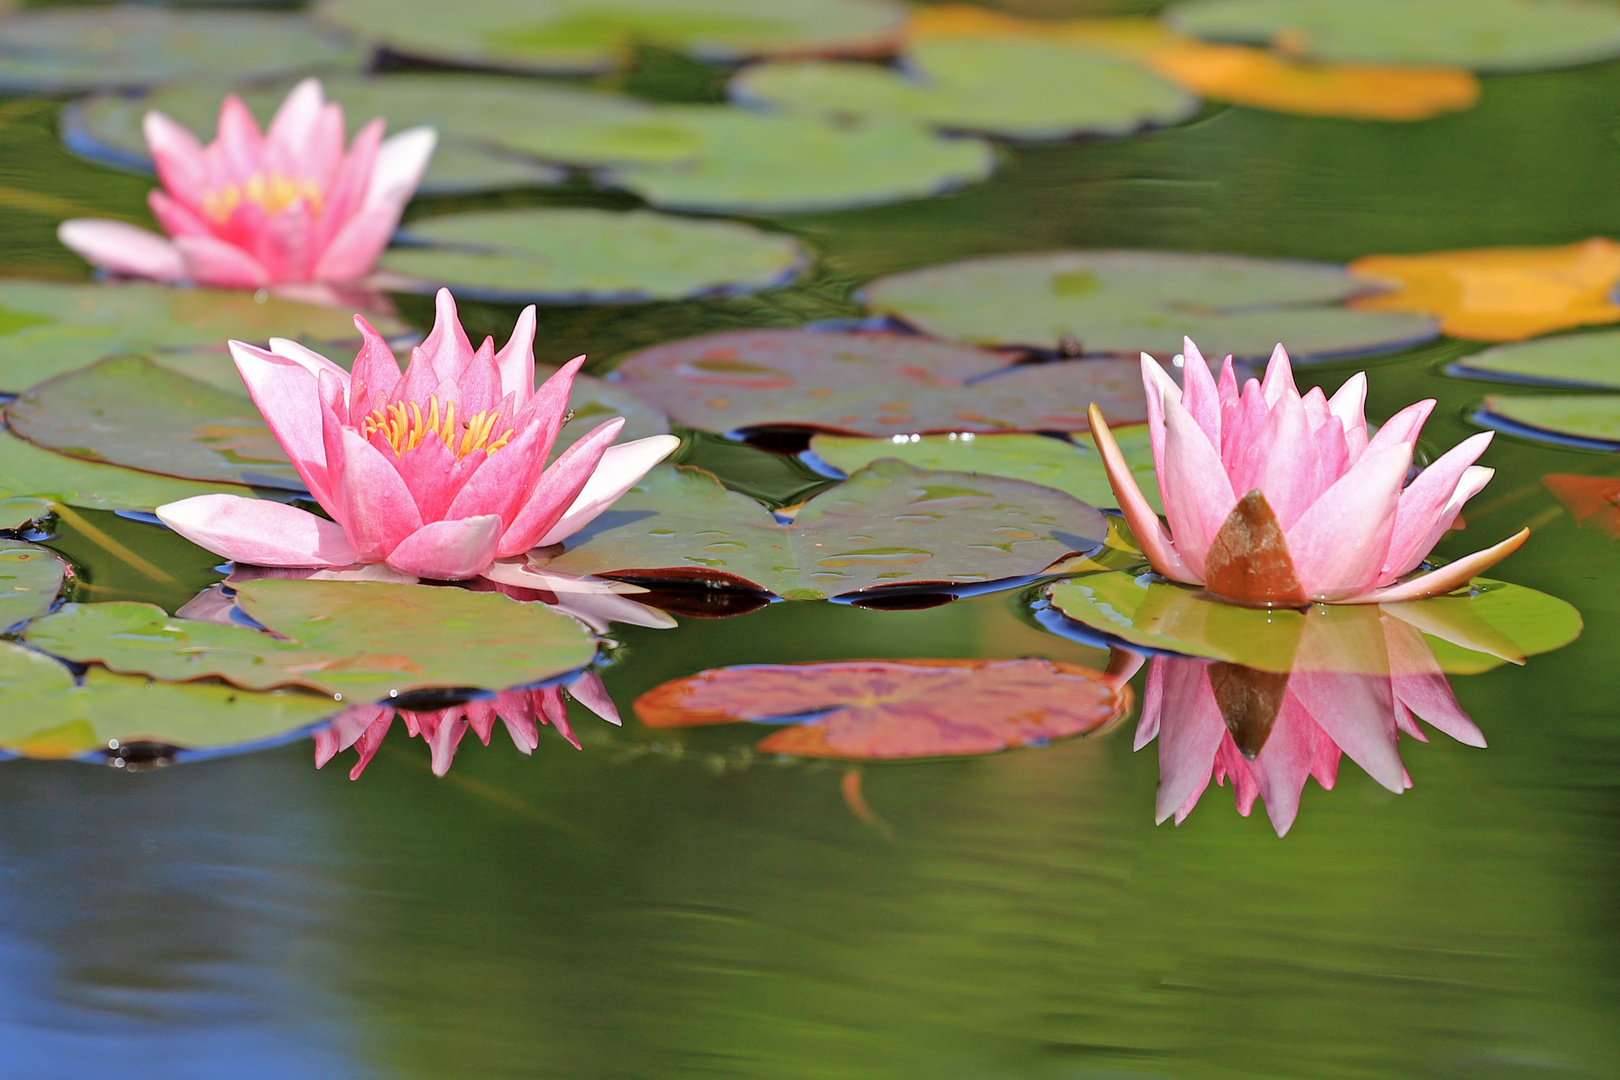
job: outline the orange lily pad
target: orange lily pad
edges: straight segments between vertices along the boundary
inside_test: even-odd
[[[1127,685],[1087,668],[1039,659],[1001,660],[954,660],[932,659],[737,666],[706,671],[657,686],[634,702],[637,715],[650,727],[680,727],[740,722],[794,724],[757,744],[760,752],[855,760],[906,759],[985,754],[1095,731],[1127,713],[1132,695]]]
[[[1549,474],[1542,477],[1542,483],[1564,506],[1581,527],[1596,529],[1612,537],[1620,538],[1620,479],[1569,474]]]
[[[1394,291],[1352,298],[1348,306],[1364,310],[1416,312],[1440,317],[1442,331],[1450,336],[1490,341],[1514,341],[1558,330],[1620,321],[1620,310],[1611,297],[1620,280],[1620,243],[1599,236],[1573,244],[1551,247],[1484,248],[1411,255],[1375,255],[1361,258],[1349,265],[1351,272],[1395,287]]]

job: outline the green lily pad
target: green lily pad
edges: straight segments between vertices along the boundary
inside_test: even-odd
[[[1055,490],[1004,478],[918,470],[896,460],[881,460],[853,474],[848,481],[809,500],[787,524],[748,496],[725,489],[711,473],[683,467],[659,466],[544,565],[557,573],[651,579],[705,580],[769,591],[788,599],[817,600],[884,586],[941,585],[940,590],[1037,575],[1069,553],[1095,550],[1106,539],[1106,522],[1097,510]]]
[[[66,758],[137,742],[150,742],[190,749],[210,749],[265,741],[310,726],[330,715],[336,707],[330,698],[298,691],[254,693],[221,684],[170,684],[91,668],[79,684],[59,661],[12,642],[0,641],[0,690],[8,706],[0,714],[0,748],[29,757]]]
[[[574,416],[559,432],[552,451],[554,457],[589,433],[599,424],[614,417],[623,417],[626,421],[617,440],[621,443],[670,432],[669,418],[657,407],[614,383],[587,375],[576,375],[568,403]],[[537,380],[544,380],[551,372],[543,368],[537,375]]]
[[[462,213],[414,220],[403,235],[412,246],[396,246],[384,254],[380,265],[401,287],[427,292],[446,284],[459,295],[499,300],[589,303],[670,300],[753,291],[787,284],[806,263],[806,256],[796,239],[733,222],[693,221],[645,211],[623,213],[589,209],[519,209]]]
[[[268,12],[183,11],[153,6],[121,5],[53,8],[9,13],[0,26],[0,88],[11,93],[66,93],[149,85],[176,78],[219,75],[245,80],[320,69],[358,66],[359,56],[343,36],[303,15]]]
[[[1322,62],[1466,67],[1481,72],[1533,71],[1584,64],[1620,55],[1620,13],[1612,5],[1572,0],[1188,0],[1169,7],[1164,15],[1173,28],[1210,40],[1276,46],[1291,55]]]
[[[51,510],[51,504],[47,500],[25,497],[0,498],[0,530],[18,530],[46,516]]]
[[[1092,505],[1105,507],[1117,505],[1100,456],[1091,445],[1040,435],[1018,434],[895,436],[889,439],[859,438],[821,434],[811,439],[810,454],[848,475],[879,458],[892,457],[922,469],[1008,477],[1058,489]],[[1146,424],[1112,429],[1143,493],[1156,512],[1162,513]]]
[[[182,478],[304,491],[304,484],[262,418],[247,399],[165,369],[140,356],[115,356],[46,381],[17,398],[6,407],[6,423],[15,433],[44,448],[78,458]]]
[[[0,391],[15,392],[113,353],[222,346],[231,338],[260,343],[275,335],[314,343],[359,342],[351,311],[295,302],[271,296],[260,302],[250,292],[170,287],[143,282],[88,285],[9,279],[0,281]],[[392,317],[371,316],[375,327],[387,337],[402,334],[410,329]]]
[[[28,626],[27,640],[36,647],[74,662],[100,662],[112,670],[178,681],[215,676],[250,690],[297,685],[350,700],[381,700],[416,689],[442,687],[498,689],[540,681],[590,663],[596,643],[578,622],[542,604],[518,602],[496,592],[473,592],[462,588],[365,582],[263,579],[237,585],[237,604],[245,613],[280,637],[244,626],[175,618],[154,605],[138,603],[69,604]]]
[[[430,0],[324,0],[317,9],[322,18],[407,56],[448,63],[536,72],[597,72],[617,66],[637,43],[655,44],[707,60],[730,61],[761,55],[867,51],[888,45],[904,20],[904,7],[881,0],[604,0],[477,0],[448,7]]]
[[[702,148],[696,157],[664,163],[628,164],[605,171],[603,179],[633,191],[657,207],[695,212],[773,214],[843,209],[932,196],[988,177],[997,163],[994,149],[980,139],[944,137],[912,122],[876,117],[836,124],[812,117],[759,114],[736,108],[708,106],[669,106],[659,112],[663,125],[693,133]]]
[[[219,492],[250,496],[254,493],[248,488],[222,483],[202,483],[83,460],[43,449],[0,428],[0,499],[42,500],[95,510],[149,512],[160,505],[197,495]],[[38,504],[13,503],[18,515]]]
[[[1071,44],[1035,40],[935,38],[914,42],[908,47],[904,72],[864,63],[775,62],[746,69],[731,81],[732,95],[740,100],[823,116],[886,116],[916,120],[949,130],[972,131],[1025,140],[1054,140],[1082,134],[1123,135],[1150,124],[1170,124],[1189,118],[1200,106],[1199,99],[1128,58]]]
[[[1061,614],[1129,644],[1228,662],[1264,671],[1330,670],[1371,675],[1391,674],[1379,618],[1395,617],[1424,633],[1443,671],[1456,674],[1474,673],[1567,645],[1583,629],[1579,612],[1562,600],[1523,587],[1481,578],[1472,582],[1472,594],[1388,605],[1314,605],[1304,610],[1244,608],[1210,598],[1196,587],[1177,584],[1147,573],[1116,570],[1082,575],[1049,586],[1046,599]]]
[[[1388,351],[1434,337],[1439,329],[1433,318],[1405,313],[1350,310],[1338,302],[1368,292],[1369,284],[1334,264],[1216,254],[1144,251],[1063,251],[976,259],[935,266],[878,279],[864,290],[864,300],[873,312],[896,315],[937,336],[986,343],[1008,343],[1050,349],[1071,338],[1089,352],[1170,355],[1181,351],[1183,336],[1190,336],[1207,356],[1267,357],[1280,340],[1296,359],[1330,358]]]
[[[1138,362],[1112,358],[1011,365],[1007,354],[905,334],[826,331],[803,329],[730,331],[656,346],[629,356],[615,370],[613,379],[687,426],[723,433],[766,427],[801,427],[844,434],[883,436],[928,432],[1087,431],[1087,408],[1095,400],[1112,423],[1142,423],[1147,417]]]
[[[0,632],[49,611],[60,592],[68,567],[63,561],[47,549],[28,543],[0,538]]]
[[[1620,389],[1620,331],[1576,333],[1493,347],[1461,358],[1448,368],[1449,373],[1467,376],[1539,385],[1574,386]]]
[[[1474,418],[1477,422],[1531,439],[1600,450],[1620,450],[1620,394],[1563,395],[1526,395],[1494,394],[1486,397]]]

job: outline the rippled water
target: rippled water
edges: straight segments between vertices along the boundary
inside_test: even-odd
[[[1588,627],[1567,649],[1452,683],[1491,746],[1402,742],[1414,789],[1396,797],[1347,762],[1333,791],[1307,786],[1298,824],[1280,841],[1261,813],[1243,819],[1213,787],[1183,826],[1153,826],[1156,758],[1131,751],[1128,730],[983,759],[860,767],[782,763],[753,755],[750,726],[670,733],[577,719],[582,753],[551,737],[533,757],[469,744],[446,779],[430,776],[424,747],[395,733],[360,782],[311,767],[309,742],[148,772],[15,760],[0,770],[0,1077],[344,1077],[1197,1078],[1614,1076],[1620,1069],[1617,884],[1616,547],[1560,513],[1537,479],[1546,472],[1620,474],[1609,457],[1499,438],[1487,461],[1500,471],[1440,553],[1457,555],[1530,522],[1537,535],[1496,574],[1575,602]],[[813,280],[784,294],[707,304],[542,311],[542,350],[558,359],[586,350],[606,364],[632,347],[716,328],[850,314],[849,289],[875,274],[977,253],[1069,246],[1170,247],[1318,258],[1620,235],[1619,63],[1558,73],[1489,79],[1474,111],[1425,123],[1376,126],[1215,108],[1191,125],[1130,140],[1016,150],[992,182],[915,205],[775,220],[826,253]],[[1038,655],[1097,666],[1102,654],[1040,632],[1014,593],[908,613],[791,603],[665,632],[628,628],[606,683],[622,707],[656,683],[719,664],[865,657]],[[83,278],[51,236],[62,215],[139,208],[148,182],[79,164],[56,147],[51,101],[0,102],[0,246],[7,274]],[[1422,395],[1442,401],[1423,443],[1432,453],[1471,432],[1464,413],[1483,390],[1437,372],[1460,349],[1444,342],[1369,363],[1375,419]],[[186,579],[168,586],[102,560],[70,529],[58,544],[109,594],[176,605],[210,577],[149,526],[91,514],[96,523]],[[803,475],[714,445],[770,489],[789,490]],[[473,307],[471,331],[505,330],[511,310]],[[1300,372],[1334,387],[1356,366],[1330,364]],[[607,200],[565,191],[524,201]]]

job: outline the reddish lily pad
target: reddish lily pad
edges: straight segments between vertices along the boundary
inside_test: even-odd
[[[794,329],[731,331],[660,345],[632,355],[617,367],[613,377],[626,388],[664,408],[675,420],[692,427],[724,433],[756,428],[790,426],[851,435],[881,436],[931,432],[1085,431],[1087,406],[1098,401],[1111,424],[1143,423],[1147,415],[1137,361],[1098,359],[1011,365],[1007,354],[905,334]]]
[[[1598,530],[1611,537],[1620,538],[1620,479],[1572,474],[1549,474],[1542,477],[1542,482],[1568,511],[1580,527]]]
[[[813,498],[787,523],[747,496],[724,488],[712,474],[688,468],[660,465],[591,525],[570,539],[544,568],[560,573],[646,580],[691,579],[772,592],[787,599],[820,600],[884,586],[939,586],[940,593],[988,582],[1036,576],[1068,554],[1096,550],[1106,539],[1106,522],[1098,511],[1063,492],[1013,479],[921,470],[887,458],[856,472],[848,481]]]
[[[901,660],[782,665],[747,665],[711,670],[660,685],[639,698],[633,707],[642,721],[650,727],[678,727],[738,722],[794,724],[759,743],[759,751],[820,758],[891,760],[986,754],[1092,732],[1121,716],[1129,709],[1130,691],[1093,670],[1040,659],[1013,660]]]

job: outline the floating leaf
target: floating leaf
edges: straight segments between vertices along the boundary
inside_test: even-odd
[[[1135,62],[1103,51],[1061,42],[989,38],[923,40],[907,49],[905,72],[859,63],[776,62],[744,70],[731,84],[733,96],[791,110],[832,117],[870,115],[912,119],[950,130],[974,131],[1027,140],[1052,140],[1080,134],[1123,135],[1150,124],[1170,124],[1184,120],[1199,108],[1198,100]]]
[[[1185,0],[1168,8],[1164,16],[1173,28],[1210,40],[1270,45],[1291,56],[1329,62],[1460,66],[1483,72],[1531,71],[1588,63],[1620,55],[1620,14],[1612,6],[1573,0],[1249,0]]]
[[[858,438],[820,434],[811,439],[810,454],[848,475],[879,458],[894,457],[916,468],[1008,477],[1055,488],[1095,506],[1114,506],[1116,502],[1099,454],[1089,445],[1038,435],[1013,434],[898,436],[888,439]],[[1111,429],[1144,494],[1157,513],[1161,511],[1146,424]]]
[[[758,55],[885,52],[903,18],[903,7],[880,0],[617,0],[551,0],[543,5],[519,0],[474,0],[451,7],[428,0],[324,0],[317,9],[323,18],[404,55],[433,61],[535,72],[597,72],[617,66],[637,43],[655,44],[707,60],[732,61]]]
[[[7,405],[5,416],[10,429],[41,447],[79,458],[184,478],[304,491],[303,482],[258,413],[246,399],[167,370],[140,356],[117,356],[43,382]]]
[[[692,134],[702,148],[694,159],[658,164],[627,164],[605,172],[604,179],[635,192],[657,207],[695,212],[773,214],[843,209],[926,197],[987,178],[996,166],[995,150],[980,139],[943,137],[910,122],[877,118],[835,124],[812,117],[763,115],[736,108],[708,106],[669,106],[661,111],[661,123]]]
[[[1191,336],[1208,356],[1267,357],[1280,340],[1297,360],[1387,351],[1435,336],[1435,321],[1421,316],[1348,310],[1337,303],[1375,287],[1333,264],[1215,254],[1138,251],[1066,251],[975,259],[916,270],[878,279],[865,289],[865,302],[875,312],[896,315],[939,337],[1057,349],[1067,339],[1089,352],[1179,354],[1183,336]]]
[[[1307,659],[1299,654],[1301,640],[1312,636],[1320,645],[1308,657],[1311,670],[1348,672],[1375,676],[1391,674],[1382,631],[1374,632],[1381,614],[1391,615],[1423,631],[1447,672],[1472,673],[1561,647],[1577,637],[1583,625],[1579,613],[1564,601],[1523,587],[1482,578],[1474,580],[1471,593],[1391,605],[1314,605],[1302,610],[1244,608],[1209,597],[1200,590],[1134,571],[1112,571],[1082,575],[1055,583],[1046,590],[1050,605],[1067,617],[1128,644],[1232,663],[1272,673],[1298,670]]]
[[[79,684],[65,666],[46,655],[7,641],[0,641],[0,690],[8,706],[0,714],[0,748],[29,757],[57,759],[143,742],[183,748],[204,749],[260,742],[310,726],[333,713],[332,699],[297,691],[254,693],[224,685],[195,683],[176,685],[91,668]]]
[[[1461,358],[1448,369],[1449,373],[1513,382],[1547,385],[1580,386],[1620,389],[1620,330],[1569,334],[1533,341],[1497,346]]]
[[[1069,553],[1094,551],[1107,537],[1103,515],[1062,492],[1004,478],[918,470],[895,460],[881,460],[853,474],[844,484],[815,496],[786,524],[748,496],[725,489],[712,474],[689,468],[658,466],[590,526],[564,542],[564,550],[544,565],[557,573],[645,579],[688,579],[770,591],[787,599],[817,600],[884,586],[938,585],[942,594],[976,584],[1035,576]]]
[[[622,213],[588,209],[519,209],[462,213],[414,220],[404,234],[411,246],[393,247],[381,260],[382,269],[407,280],[400,285],[426,292],[447,284],[459,295],[499,300],[586,303],[664,300],[752,291],[787,284],[807,262],[797,240],[733,222],[695,221],[644,211]]]
[[[0,632],[49,611],[60,592],[68,568],[64,562],[47,549],[19,541],[0,538]]]
[[[1515,341],[1556,330],[1620,321],[1620,308],[1611,297],[1620,281],[1620,244],[1604,238],[1595,238],[1565,246],[1473,249],[1413,255],[1378,255],[1362,257],[1349,265],[1353,273],[1399,288],[1395,291],[1355,298],[1350,305],[1365,311],[1416,312],[1439,317],[1441,331],[1452,336],[1492,341]]]
[[[1542,477],[1542,484],[1548,488],[1582,528],[1598,529],[1611,537],[1620,538],[1620,481],[1612,477],[1599,477],[1569,474],[1549,474]]]
[[[1477,422],[1532,439],[1601,450],[1620,450],[1620,394],[1566,395],[1520,395],[1488,394],[1474,418]]]
[[[271,296],[260,302],[251,292],[167,287],[143,282],[96,285],[79,285],[11,279],[0,281],[0,391],[19,392],[43,380],[86,365],[110,353],[222,346],[232,338],[261,343],[273,335],[310,342],[359,342],[351,311],[300,303]],[[370,316],[380,332],[391,337],[409,330],[392,317]]]
[[[736,722],[795,724],[759,743],[759,752],[837,759],[907,759],[986,754],[1091,732],[1126,713],[1131,692],[1088,669],[1041,659],[1014,660],[907,660],[737,666],[706,671],[657,686],[634,702],[637,715],[650,727],[678,727]]]
[[[824,331],[801,329],[732,331],[664,344],[631,355],[618,366],[613,377],[624,387],[664,408],[675,420],[692,427],[724,433],[761,427],[789,426],[873,436],[940,431],[1087,431],[1087,408],[1095,400],[1112,423],[1141,423],[1147,416],[1137,361],[1094,359],[1010,366],[1009,357],[986,350],[904,334]]]
[[[0,428],[0,499],[36,499],[96,510],[149,512],[161,504],[197,495],[220,492],[251,496],[250,489],[222,483],[200,483],[104,464],[90,462],[45,450]],[[19,504],[17,513],[27,512],[30,508]]]
[[[0,87],[8,92],[63,93],[142,86],[177,78],[218,75],[247,80],[328,67],[354,67],[359,58],[342,37],[303,15],[266,12],[180,11],[152,5],[64,7],[9,13],[0,26]]]
[[[475,688],[493,690],[540,681],[588,664],[596,652],[594,640],[576,621],[541,604],[518,602],[496,592],[475,592],[455,587],[268,578],[237,584],[237,605],[251,618],[280,637],[245,626],[176,618],[154,605],[128,602],[70,604],[30,625],[26,639],[38,648],[76,662],[100,662],[113,670],[177,681],[216,676],[248,689],[300,686],[353,700],[383,700],[418,688]]]

